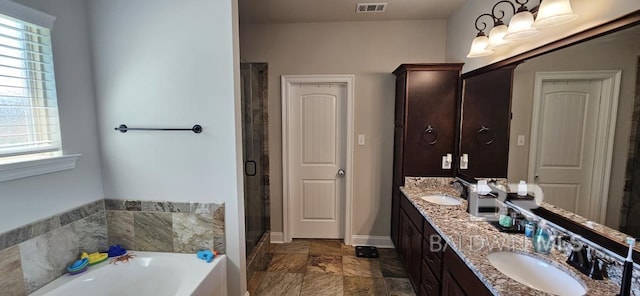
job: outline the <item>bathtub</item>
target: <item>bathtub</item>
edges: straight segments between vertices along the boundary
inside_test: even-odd
[[[166,295],[197,295],[226,296],[226,255],[217,256],[210,264],[197,258],[196,254],[187,254],[129,251],[136,256],[128,262],[120,262],[109,264],[110,260],[89,267],[86,272],[75,275],[63,275],[30,295],[37,295],[56,296],[89,295],[96,296],[127,295],[136,296],[151,295],[155,296]]]

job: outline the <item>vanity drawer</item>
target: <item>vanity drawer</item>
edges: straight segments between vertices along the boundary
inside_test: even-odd
[[[429,244],[432,239],[436,245],[434,250],[436,251],[435,254],[436,255],[441,258],[442,256],[442,250],[444,250],[444,246],[445,242],[442,238],[438,233],[427,220],[424,220],[423,232],[423,236],[424,238]],[[442,248],[437,248],[439,246]]]
[[[419,233],[423,233],[423,224],[424,218],[411,202],[407,198],[403,193],[401,201],[401,207],[406,213],[409,218],[413,223],[419,231]]]
[[[436,278],[430,269],[424,261],[422,264],[421,290],[422,288],[421,295],[434,296],[440,294],[440,282],[439,278]]]
[[[442,256],[442,250],[445,244],[443,240],[440,240],[441,244],[439,245],[437,244],[433,246],[433,251],[428,237],[425,237],[423,241],[423,248],[422,253],[423,263],[426,264],[436,278],[439,280],[441,279],[442,261],[441,254]]]

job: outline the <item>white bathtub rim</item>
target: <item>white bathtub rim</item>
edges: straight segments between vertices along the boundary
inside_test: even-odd
[[[195,253],[179,253],[157,252],[150,252],[130,250],[129,253],[137,255],[131,260],[136,260],[137,258],[154,257],[175,257],[194,258],[196,264],[207,264],[207,270],[197,275],[197,279],[192,276],[191,281],[197,280],[198,283],[200,283],[206,279],[220,262],[223,262],[227,259],[225,255],[217,255],[212,262],[208,263],[205,261],[197,258]],[[82,279],[86,279],[94,273],[110,265],[111,258],[108,260],[89,267],[87,271],[76,275],[65,274],[61,276],[49,283],[28,295],[30,296],[42,296],[53,291],[73,282]],[[182,295],[184,287],[181,287],[176,295]],[[118,265],[123,264],[129,264],[126,262],[119,262]],[[196,289],[200,284],[196,284],[193,288]]]

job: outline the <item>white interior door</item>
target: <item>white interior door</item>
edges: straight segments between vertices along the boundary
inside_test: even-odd
[[[594,80],[576,80],[572,81],[546,81],[542,83],[542,88],[540,93],[537,126],[537,134],[532,139],[537,139],[531,148],[536,150],[534,180],[544,191],[544,201],[597,221],[598,217],[592,217],[590,207],[592,194],[591,185],[594,172],[594,159],[595,155],[598,125],[598,115],[602,97],[602,81]]]
[[[345,182],[344,173],[346,161],[346,130],[347,86],[342,83],[332,83],[316,84],[301,83],[292,85],[289,99],[290,109],[289,115],[290,171],[290,221],[291,238],[343,238],[345,227]]]

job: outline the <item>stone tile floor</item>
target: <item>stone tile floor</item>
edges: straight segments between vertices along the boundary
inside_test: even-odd
[[[318,295],[326,296],[335,295],[415,295],[412,287],[395,249],[378,249],[380,257],[375,259],[361,258],[355,256],[355,247],[344,245],[340,240],[317,240],[295,239],[292,243],[284,244],[270,244],[260,271],[255,271],[248,281],[248,289],[251,295],[293,295],[297,296]]]

